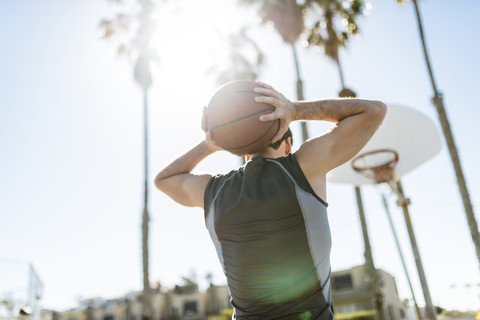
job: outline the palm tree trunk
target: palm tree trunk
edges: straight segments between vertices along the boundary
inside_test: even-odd
[[[426,63],[434,94],[432,101],[436,108],[446,142],[454,169],[467,220],[471,235],[476,251],[477,258],[480,266],[480,234],[470,198],[459,156],[456,145],[444,105],[442,95],[437,90],[437,88],[427,49],[425,38],[423,31],[422,21],[419,10],[417,0],[413,0],[417,18],[419,31],[422,43]]]
[[[339,78],[341,83],[342,89],[345,89],[345,81],[344,76],[343,69],[341,65],[338,55],[335,61],[337,65],[339,73]]]
[[[364,242],[365,252],[364,254],[365,258],[365,263],[366,271],[368,275],[370,288],[372,295],[372,300],[373,306],[376,311],[376,320],[385,320],[383,309],[383,295],[380,288],[380,282],[379,275],[374,265],[370,243],[369,239],[367,226],[365,217],[363,204],[360,187],[355,186],[355,192],[357,201],[357,205],[361,224]]]
[[[291,43],[294,61],[297,80],[296,88],[297,96],[297,100],[300,101],[304,100],[303,87],[303,81],[300,74],[299,60],[298,57],[296,50],[295,43]],[[302,135],[302,141],[305,142],[309,137],[308,129],[307,125],[305,121],[301,121]]]
[[[148,201],[148,89],[144,87],[144,159],[145,163],[144,167],[145,171],[144,198],[144,206],[142,220],[142,253],[143,275],[143,284],[142,307],[142,316],[143,320],[152,320],[152,310],[150,286],[149,275],[149,253],[148,249],[149,245],[149,224]]]

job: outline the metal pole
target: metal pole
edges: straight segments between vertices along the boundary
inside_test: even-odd
[[[436,316],[429,290],[425,274],[418,247],[414,233],[412,223],[410,218],[409,209],[410,200],[405,197],[403,190],[402,185],[399,180],[396,184],[396,190],[394,190],[399,196],[397,203],[402,208],[404,215],[405,221],[409,236],[415,261],[421,284],[426,306],[425,306],[427,318],[431,320],[436,320]]]
[[[369,282],[372,294],[372,300],[374,307],[376,310],[376,318],[379,320],[385,320],[383,309],[383,295],[380,288],[379,280],[379,276],[377,271],[374,265],[370,243],[369,239],[367,226],[365,217],[363,204],[360,187],[355,186],[355,192],[357,201],[357,205],[362,228],[365,250],[365,264],[369,278]]]
[[[417,314],[418,320],[422,319],[419,307],[418,306],[414,292],[409,275],[406,265],[405,261],[395,228],[392,220],[388,204],[386,198],[384,194],[381,194],[382,198],[385,209],[386,214],[394,237],[398,252],[401,260],[408,283],[412,296]]]

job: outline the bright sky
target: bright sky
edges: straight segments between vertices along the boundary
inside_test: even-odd
[[[63,309],[75,306],[79,298],[120,296],[132,290],[141,290],[141,218],[143,193],[142,93],[133,81],[131,63],[116,55],[116,42],[100,40],[98,24],[101,19],[115,15],[118,7],[102,1],[29,0],[21,1],[0,1],[0,71],[0,298],[12,290],[22,291],[27,285],[27,263],[32,262],[45,285],[43,307]],[[150,96],[151,280],[170,286],[180,283],[181,277],[195,274],[203,286],[207,272],[213,272],[215,284],[224,284],[224,277],[204,224],[202,210],[181,207],[155,189],[152,182],[155,174],[175,156],[202,139],[199,114],[215,89],[213,76],[205,71],[224,54],[225,49],[212,30],[226,23],[224,34],[241,22],[256,20],[242,10],[232,8],[228,1],[187,1],[191,7],[176,19],[159,25],[159,63],[152,65],[154,81]],[[411,214],[433,302],[445,308],[480,309],[480,271],[448,154],[445,147],[440,155],[403,178],[404,191],[412,199]],[[347,51],[341,53],[347,83],[359,96],[407,106],[426,114],[440,127],[431,100],[432,93],[422,55],[413,7],[410,3],[399,5],[393,0],[374,0],[369,16],[360,20],[362,39],[353,39]],[[478,166],[479,110],[474,99],[480,86],[480,47],[475,26],[480,3],[424,0],[421,4],[428,44],[438,85],[445,95],[445,102],[460,153],[477,218],[480,222],[480,170]],[[328,199],[333,242],[332,269],[339,270],[363,263],[363,242],[352,186],[329,184]],[[387,191],[382,187],[364,187],[363,193],[375,265],[395,276],[401,298],[411,298],[378,191]],[[267,58],[260,79],[273,85],[291,99],[295,99],[295,81],[291,52],[272,29],[256,28],[253,32]],[[299,49],[306,99],[336,97],[340,87],[336,67],[320,53]],[[422,293],[401,212],[390,194],[390,205],[419,304],[423,305]],[[202,162],[197,171],[226,172],[240,164],[240,158],[221,152]],[[317,123],[310,126],[312,134],[320,134],[327,126]],[[298,127],[294,126],[295,141],[300,140]],[[211,11],[215,2],[223,5]]]

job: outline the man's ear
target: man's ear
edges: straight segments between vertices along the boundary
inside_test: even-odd
[[[289,155],[291,153],[292,147],[292,142],[291,137],[286,137],[288,138],[284,140],[285,144],[285,155]]]

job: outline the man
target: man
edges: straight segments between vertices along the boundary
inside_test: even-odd
[[[190,173],[201,160],[220,149],[211,139],[211,135],[207,131],[205,140],[175,160],[158,174],[155,181],[157,187],[179,203],[186,206],[196,206],[204,208],[206,224],[226,276],[236,319],[333,319],[330,283],[330,254],[331,240],[326,208],[326,173],[355,156],[369,140],[383,121],[387,108],[382,102],[359,99],[329,99],[310,101],[291,102],[269,85],[259,82],[255,91],[261,94],[256,100],[274,106],[276,111],[259,117],[261,121],[280,119],[280,128],[271,145],[251,155],[251,160],[238,169],[222,175],[197,175]],[[330,131],[303,143],[295,153],[291,154],[292,142],[289,123],[298,120],[321,120],[337,123]],[[201,127],[206,131],[205,111]]]

